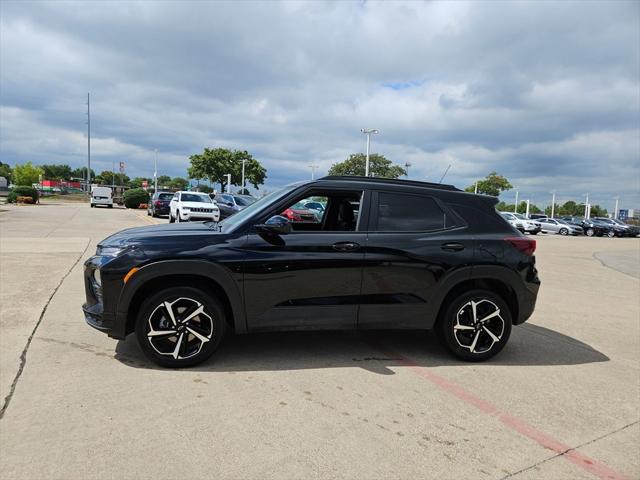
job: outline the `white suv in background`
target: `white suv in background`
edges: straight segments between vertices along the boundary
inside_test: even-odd
[[[528,219],[521,214],[514,213],[508,212],[499,212],[509,223],[522,233],[529,233],[535,235],[541,231],[541,226],[539,222],[533,221]]]
[[[178,222],[184,222],[192,220],[197,221],[219,221],[220,217],[220,211],[217,205],[211,199],[208,194],[196,192],[178,191],[174,195],[170,202],[169,223]]]

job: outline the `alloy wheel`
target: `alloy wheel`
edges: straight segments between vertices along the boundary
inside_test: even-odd
[[[586,231],[586,235],[590,237],[593,236],[595,232],[594,231],[592,228],[588,228]]]
[[[211,341],[214,331],[214,323],[210,315],[206,313],[204,305],[198,301],[187,297],[181,297],[171,302],[165,300],[153,310],[147,321],[147,327],[146,334],[148,342],[158,354],[172,357],[175,360],[183,360],[196,356],[207,342]]]
[[[456,321],[453,327],[455,339],[459,346],[470,351],[472,354],[481,354],[490,351],[496,343],[500,342],[505,330],[505,323],[501,315],[500,308],[490,300],[484,299],[476,301],[472,300],[464,304],[459,310],[456,316]]]

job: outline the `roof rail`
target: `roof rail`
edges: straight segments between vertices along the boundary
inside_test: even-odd
[[[350,175],[343,176],[326,176],[317,180],[346,180],[370,183],[415,186],[429,188],[454,191],[461,191],[461,190],[452,185],[412,180],[384,178],[378,177],[369,177]]]

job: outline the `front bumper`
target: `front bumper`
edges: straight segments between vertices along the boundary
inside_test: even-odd
[[[220,217],[220,213],[218,212],[211,213],[189,212],[180,212],[180,219],[183,221],[219,221]]]

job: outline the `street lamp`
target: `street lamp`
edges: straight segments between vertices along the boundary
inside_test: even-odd
[[[158,191],[158,187],[157,168],[157,160],[158,148],[154,149],[154,193]]]
[[[408,179],[409,175],[409,168],[413,165],[409,162],[406,162],[405,164],[406,172],[406,176]]]
[[[314,164],[310,164],[309,166],[311,169],[311,180],[314,180],[315,178],[315,170],[320,167],[319,166]]]
[[[614,217],[612,218],[617,219],[618,217],[619,198],[621,197],[617,196],[612,198],[616,199],[615,200],[614,215]]]
[[[241,179],[242,190],[241,194],[243,194],[244,196],[245,190],[245,167],[246,159],[242,159],[242,181]]]
[[[370,140],[371,134],[377,134],[380,132],[376,129],[363,129],[365,128],[361,129],[361,133],[367,135],[366,155],[365,174],[366,177],[369,177],[369,160],[370,144]]]
[[[514,209],[514,213],[517,213],[518,207],[518,198],[519,192],[520,191],[516,190],[515,201]]]
[[[554,218],[555,208],[555,204],[556,190],[554,190],[550,193],[552,193],[551,214],[551,218],[553,219]]]

